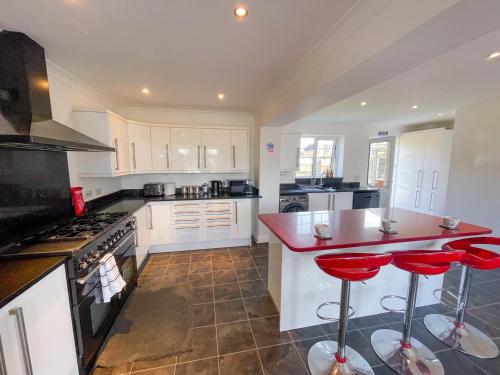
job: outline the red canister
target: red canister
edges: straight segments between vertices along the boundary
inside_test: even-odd
[[[82,216],[84,215],[86,211],[85,204],[83,197],[82,187],[72,187],[71,190],[71,195],[74,209],[76,217],[77,216]]]

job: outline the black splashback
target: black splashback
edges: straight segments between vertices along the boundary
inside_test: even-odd
[[[30,151],[0,149],[0,247],[15,241],[41,228],[54,222],[72,216],[72,211],[67,157],[66,152]]]

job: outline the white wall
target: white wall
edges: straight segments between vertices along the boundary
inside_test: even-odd
[[[486,226],[493,229],[496,236],[500,235],[500,110],[500,101],[467,107],[456,111],[455,127],[446,205],[447,213],[458,216],[464,220],[472,223]]]
[[[74,107],[81,107],[104,108],[114,109],[115,105],[112,101],[85,84],[73,76],[49,61],[47,61],[47,69],[53,119],[69,127],[73,126],[72,118],[71,114]],[[70,180],[71,186],[83,186],[85,191],[89,190],[93,192],[93,198],[95,198],[96,189],[101,189],[101,195],[105,195],[121,189],[121,183],[119,178],[80,178],[76,152],[68,152],[68,160]]]
[[[157,124],[182,125],[244,127],[249,128],[249,135],[250,169],[249,173],[227,174],[210,174],[206,173],[194,174],[152,174],[125,176],[120,178],[122,182],[121,186],[125,189],[133,189],[142,188],[143,184],[147,182],[175,182],[177,186],[201,184],[211,180],[220,180],[246,178],[254,179],[254,136],[255,122],[252,114],[240,112],[232,112],[159,108],[122,107],[118,109],[118,113],[126,119]]]

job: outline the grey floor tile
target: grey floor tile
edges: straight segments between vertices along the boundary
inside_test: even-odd
[[[175,375],[218,375],[218,361],[217,356],[213,358],[205,359],[192,362],[184,363],[177,365],[175,371]]]
[[[270,296],[265,296],[261,297],[248,298],[244,299],[245,304],[248,314],[249,319],[252,319],[278,315],[278,312]]]
[[[222,355],[248,350],[257,349],[254,341],[250,324],[248,321],[224,324],[217,326],[217,337],[219,350],[219,354]]]
[[[298,353],[306,367],[308,366],[308,354],[311,347],[318,342],[325,341],[332,341],[326,336],[322,336],[314,338],[300,341],[298,341],[294,342],[295,347],[296,346]]]
[[[267,287],[261,280],[253,280],[255,281],[239,282],[239,284],[243,298],[265,296],[269,294]]]
[[[255,266],[255,265],[253,261],[250,257],[245,257],[241,258],[233,259],[234,267],[237,269],[246,268],[250,268]]]
[[[171,365],[175,365],[176,361],[176,355],[172,356],[171,356],[164,358],[155,360],[145,361],[138,361],[134,362],[132,368],[132,372],[158,368],[165,367]]]
[[[189,254],[181,254],[177,255],[172,255],[171,259],[169,264],[176,264],[187,263],[189,264],[191,260],[191,255]]]
[[[239,282],[246,281],[260,280],[261,276],[256,267],[252,267],[250,268],[240,269],[236,269],[236,272],[237,278]]]
[[[213,296],[213,287],[211,286],[207,286],[205,287],[199,287],[193,288],[193,303],[196,304],[200,304],[209,303],[214,301]]]
[[[232,354],[228,354],[220,356],[219,359],[220,375],[263,375],[262,368],[256,349],[248,351]]]
[[[360,329],[383,325],[387,323],[378,315],[372,315],[370,316],[362,317],[358,318],[354,318],[350,319],[350,322]]]
[[[201,261],[199,262],[191,263],[189,268],[189,272],[191,273],[208,272],[212,272],[212,262],[210,261]]]
[[[201,251],[197,252],[192,252],[191,255],[191,262],[210,261],[212,260],[211,255],[209,251]]]
[[[282,344],[291,342],[291,338],[287,332],[280,332],[279,325],[279,315],[274,317],[270,317],[250,320],[250,322],[257,346],[258,348],[262,347]]]
[[[274,375],[307,375],[308,372],[302,362],[295,347],[291,344],[282,345],[259,349],[259,352],[265,374]]]
[[[319,324],[316,326],[306,327],[288,331],[293,341],[298,341],[310,339],[323,336],[326,334]]]
[[[199,327],[213,325],[215,324],[215,312],[213,303],[207,303],[209,304],[195,305],[193,307],[193,327]]]
[[[170,286],[185,283],[188,281],[188,274],[178,275],[171,275],[167,273],[164,277],[162,282],[162,286]]]
[[[189,282],[191,282],[194,288],[195,287],[205,286],[209,286],[213,285],[213,283],[212,272],[202,272],[198,273],[193,273],[189,274]]]
[[[231,284],[227,284],[215,285],[214,288],[214,298],[216,302],[219,301],[223,301],[237,299],[241,299],[242,297],[240,290],[240,289],[237,283],[233,283]]]
[[[482,370],[458,352],[452,349],[447,350],[436,353],[437,358],[442,362],[444,369],[446,374],[463,374],[486,375],[487,373]]]
[[[192,351],[190,352],[179,354],[178,359],[178,363],[192,361],[217,356],[216,330],[215,326],[205,327],[197,328],[193,329],[193,342]]]
[[[167,275],[179,275],[188,274],[189,272],[189,263],[183,263],[181,264],[170,264],[167,268],[166,276]]]
[[[470,361],[480,368],[485,372],[490,375],[496,375],[500,374],[500,355],[492,359],[485,359],[477,358],[467,355],[460,353],[460,357],[461,356]],[[496,345],[500,348],[500,339],[495,339],[494,341]]]
[[[213,274],[213,280],[214,284],[225,284],[238,282],[237,281],[236,275],[233,269],[229,269],[231,270],[224,270],[214,271]]]
[[[224,259],[222,260],[212,260],[212,267],[213,271],[226,270],[233,270],[234,268],[233,263],[231,259]]]
[[[218,302],[215,303],[215,310],[216,324],[228,323],[238,321],[247,320],[247,316],[244,303],[242,299],[228,301]]]

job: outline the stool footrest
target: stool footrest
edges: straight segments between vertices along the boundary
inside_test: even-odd
[[[323,307],[331,305],[336,305],[340,307],[341,306],[340,302],[325,302],[318,306],[317,311],[316,309],[316,314],[319,319],[329,321],[338,321],[339,319],[340,318],[327,317],[320,314],[319,312]],[[351,318],[355,313],[355,311],[352,306],[349,305],[349,310],[353,311],[348,315],[348,318]]]
[[[405,297],[400,296],[396,295],[386,295],[381,298],[379,304],[380,302],[380,306],[385,310],[389,312],[396,312],[400,313],[405,312],[405,309],[393,309],[384,305],[384,301],[388,299],[396,299],[401,300],[407,302],[407,298]]]

